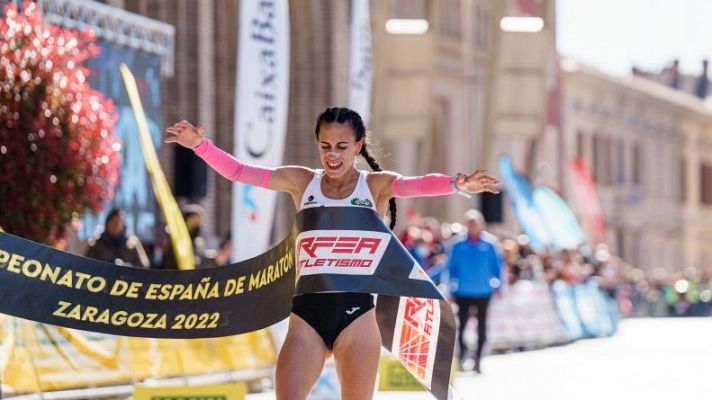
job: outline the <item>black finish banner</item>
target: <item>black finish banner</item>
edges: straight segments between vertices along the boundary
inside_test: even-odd
[[[118,266],[66,253],[5,233],[0,233],[0,313],[64,327],[118,335],[160,338],[203,338],[233,335],[265,328],[289,316],[293,295],[330,291],[364,292],[378,294],[376,313],[384,346],[399,358],[406,368],[439,399],[447,398],[455,334],[455,322],[451,308],[437,289],[397,239],[372,210],[358,207],[327,207],[301,210],[297,215],[293,231],[282,242],[257,257],[223,267],[193,270],[151,270]]]

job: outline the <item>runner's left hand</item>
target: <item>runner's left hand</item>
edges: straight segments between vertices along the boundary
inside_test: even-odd
[[[479,169],[468,176],[464,174],[458,174],[456,181],[457,188],[465,192],[472,193],[487,192],[495,194],[499,193],[499,190],[493,187],[501,182],[497,179],[486,175],[487,170]]]

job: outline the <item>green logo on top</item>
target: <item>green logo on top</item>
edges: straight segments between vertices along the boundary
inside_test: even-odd
[[[369,208],[373,207],[373,203],[368,199],[366,199],[362,200],[356,197],[356,198],[351,199],[351,204],[355,206],[369,207]]]

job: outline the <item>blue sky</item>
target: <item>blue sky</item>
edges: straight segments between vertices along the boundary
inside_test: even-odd
[[[631,66],[635,65],[650,70],[659,70],[676,58],[680,59],[681,68],[684,73],[699,74],[703,57],[712,59],[712,0],[557,0],[557,45],[560,53],[614,75],[629,75]]]

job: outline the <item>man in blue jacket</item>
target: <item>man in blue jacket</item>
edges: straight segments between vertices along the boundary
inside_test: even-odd
[[[453,246],[448,263],[448,269],[452,294],[458,307],[460,358],[461,366],[468,353],[468,348],[463,338],[463,332],[469,318],[471,309],[476,307],[478,340],[474,361],[474,370],[480,374],[480,361],[483,347],[486,341],[486,333],[487,311],[490,300],[494,292],[500,290],[502,278],[502,258],[497,248],[496,238],[484,231],[486,225],[482,214],[476,210],[469,210],[465,215],[467,230],[467,237]]]

